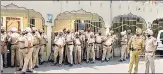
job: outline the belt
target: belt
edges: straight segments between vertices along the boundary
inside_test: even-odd
[[[153,51],[145,51],[145,53],[153,53]]]
[[[40,46],[42,46],[47,44],[43,44]]]
[[[135,49],[131,51],[138,51],[136,50],[140,51],[142,49]]]
[[[13,45],[19,45],[17,44],[10,44]]]
[[[81,44],[76,44],[78,45],[74,45],[77,46],[81,46]]]
[[[104,45],[106,47],[111,46],[113,45]]]
[[[28,47],[23,47],[25,48],[19,48],[22,49],[26,49]]]
[[[103,44],[101,43],[95,43],[98,44]]]
[[[69,45],[74,45],[72,44],[66,44]]]
[[[93,46],[93,43],[89,43],[89,46]]]

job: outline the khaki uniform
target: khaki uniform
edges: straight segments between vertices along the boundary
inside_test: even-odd
[[[131,73],[132,72],[132,68],[134,64],[135,65],[134,69],[134,73],[137,73],[138,69],[139,57],[140,53],[144,50],[144,41],[142,37],[140,36],[141,37],[133,36],[130,40],[128,44],[128,52],[129,50],[130,52],[130,57],[129,68],[128,72]],[[135,49],[133,50],[130,51],[130,48],[131,48]]]
[[[43,61],[44,53],[47,41],[49,40],[47,40],[47,36],[44,32],[42,35],[41,33],[41,45],[40,54],[39,52],[41,61],[42,63],[44,60]]]
[[[100,35],[96,35],[95,39],[96,51],[96,58],[98,58],[98,60],[101,56],[102,50],[101,51],[102,47],[102,36]]]
[[[3,54],[1,55],[5,58],[4,59],[3,61],[5,62],[3,62],[6,67],[7,65],[7,57],[8,51],[6,41],[7,43],[7,34],[6,33],[2,34],[1,32],[1,41],[4,41],[5,45],[4,43],[4,49],[2,49]]]
[[[73,41],[74,37],[72,33],[68,33],[70,34],[67,34],[65,38],[66,38],[67,50],[67,54],[68,62],[71,64],[73,64],[73,54],[72,56],[74,46],[73,43]]]
[[[19,55],[19,60],[20,62],[19,69],[22,69],[23,68],[23,64],[25,63],[23,63],[25,56],[26,52],[25,54],[27,46],[26,44],[25,46],[25,42],[27,42],[27,37],[24,36],[26,35],[21,35],[19,38],[18,42],[19,50],[18,49]]]
[[[1,56],[0,54],[1,60],[1,70],[3,70],[3,62],[2,53],[4,49],[2,49],[2,43],[1,44]],[[5,37],[1,32],[1,42],[3,42],[5,43]]]
[[[133,35],[131,34],[127,34],[127,45],[129,41]],[[127,52],[126,55],[127,59],[129,56],[129,54]]]
[[[80,37],[81,43],[81,57],[82,61],[84,59],[86,59],[86,55],[83,53],[86,53],[85,46],[86,48],[85,42],[86,44],[85,39],[85,35],[83,34],[82,33]]]
[[[13,33],[9,36],[11,36],[11,66],[14,66],[15,62],[18,63],[16,65],[20,64],[19,63],[19,62],[18,59],[19,61],[19,57],[18,53],[19,55],[18,50],[19,48],[17,43],[18,39],[20,36],[18,33]],[[15,55],[16,57],[16,62],[15,59]]]
[[[41,37],[39,33],[36,31],[34,35],[33,46],[34,46],[33,49],[33,67],[40,65],[39,64],[38,59],[38,55],[40,48],[40,41]]]
[[[94,47],[95,39],[93,38],[88,38],[88,43],[87,41],[88,45],[87,52],[87,57],[86,61],[88,62],[90,58],[94,60],[92,61],[95,62],[95,52]]]
[[[113,39],[110,37],[105,38],[106,41],[103,43],[103,48],[102,61],[104,61],[106,59],[108,61],[110,57],[110,53],[112,48]]]
[[[122,41],[121,44],[121,60],[126,60],[126,56],[127,44],[127,35],[124,35],[121,40]]]
[[[80,64],[81,62],[81,39],[80,38],[76,38],[74,39],[75,47],[74,51],[75,55],[74,54],[75,58],[74,56],[75,59],[75,64]]]
[[[59,54],[59,64],[62,64],[63,60],[63,54],[65,42],[65,38],[63,36],[59,36],[54,40],[55,44],[54,57],[54,63],[56,64],[57,60],[58,52]],[[59,46],[63,46],[64,47],[59,47]]]
[[[28,54],[25,54],[24,63],[23,67],[22,72],[26,72],[27,68],[28,67],[31,72],[33,70],[32,67],[33,69],[32,60],[33,46],[33,39],[34,39],[32,34],[30,33],[29,32],[26,36],[27,38],[27,42],[26,40],[25,45],[27,45],[27,46],[24,47],[27,47],[26,51],[27,53],[27,49],[28,51],[29,50]],[[30,46],[29,49],[28,48],[28,44],[29,44],[28,42],[32,43],[31,44],[32,45],[29,45]]]
[[[152,56],[152,54],[155,50],[155,46],[157,45],[156,39],[155,38],[151,36],[151,37],[146,39],[145,44],[145,60],[146,66],[145,73],[149,73],[149,65],[151,68],[152,73],[155,73],[155,67],[154,60],[154,56]]]

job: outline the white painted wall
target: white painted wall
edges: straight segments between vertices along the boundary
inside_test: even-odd
[[[83,9],[88,12],[96,13],[103,17],[104,21],[106,26],[110,26],[110,1],[91,1],[91,5],[90,6],[90,1],[81,1],[79,5],[79,1],[67,1],[69,2],[63,1],[1,1],[2,6],[3,5],[7,5],[11,3],[13,3],[19,6],[20,7],[26,7],[28,9],[33,9],[41,13],[45,20],[46,22],[47,20],[47,14],[53,14],[54,18],[60,13],[67,11],[69,11],[78,10],[82,8]],[[156,7],[158,6],[147,3],[144,4],[144,5],[140,3],[139,4],[135,2],[119,1],[113,1],[112,4],[112,17],[114,17],[118,15],[122,15],[127,14],[130,12],[136,15],[140,16],[146,20],[146,22],[151,22],[157,18],[158,17],[163,17],[162,12],[163,14],[163,6],[161,5],[160,4],[158,8]],[[50,35],[51,30],[49,30],[48,33],[48,40],[50,40],[49,43],[48,44],[50,45],[51,39],[50,39],[51,35]],[[140,7],[141,9],[141,10],[140,11],[136,11],[136,7]],[[121,4],[121,9],[119,9],[119,7]],[[130,9],[128,11],[128,7],[129,5]],[[157,13],[157,9],[159,9],[158,14]],[[144,11],[142,10],[144,7],[145,9]],[[44,24],[48,25],[50,24],[46,23]],[[49,46],[47,47],[51,48],[51,46]],[[48,29],[50,29],[49,26]]]

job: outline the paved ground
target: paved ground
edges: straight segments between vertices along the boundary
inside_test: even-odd
[[[69,65],[64,65],[61,67],[55,66],[51,66],[50,62],[49,64],[45,64],[34,70],[34,73],[127,73],[128,68],[128,64],[129,60],[126,61],[121,63],[117,61],[120,58],[115,58],[113,59],[108,62],[101,63],[100,61],[96,61],[96,62],[97,63],[93,64],[82,63],[82,65],[75,65],[72,67],[67,66]],[[155,59],[156,73],[163,73],[163,58],[156,57],[158,58]],[[139,64],[139,71],[137,72],[141,73],[144,73],[145,67],[144,62],[144,58],[141,58],[141,60]],[[4,73],[11,73],[15,72],[15,68],[6,68],[5,70],[4,68]]]

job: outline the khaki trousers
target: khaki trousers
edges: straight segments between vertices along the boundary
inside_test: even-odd
[[[138,69],[139,58],[141,58],[139,56],[141,52],[140,50],[134,50],[136,51],[131,51],[130,53],[130,57],[129,68],[128,72],[131,73],[132,71],[133,65],[135,65],[134,68],[134,73],[137,73]]]
[[[121,60],[124,60],[122,59],[126,60],[126,53],[127,45],[122,45],[121,48]]]
[[[35,46],[33,50],[33,57],[32,55],[33,61],[33,68],[37,65],[38,67],[39,64],[38,59],[38,55],[40,48],[40,46]]]
[[[4,65],[7,66],[7,57],[8,51],[7,46],[4,46],[4,49],[2,49],[3,54],[2,55]]]
[[[1,70],[3,70],[3,61],[2,54],[0,55],[1,59]]]
[[[16,61],[16,66],[19,65],[19,54],[18,49],[19,49],[18,45],[11,45],[11,66],[15,66],[14,65]],[[16,56],[16,60],[15,58]]]
[[[23,64],[23,62],[25,57],[26,51],[26,49],[19,49],[19,60],[20,62],[19,69],[22,69],[23,67],[24,62]]]
[[[40,52],[39,51],[41,62],[43,62],[45,60],[43,59],[44,57],[45,45],[41,45]]]
[[[57,63],[57,57],[59,52],[59,64],[62,64],[63,60],[63,53],[64,47],[60,48],[57,46],[55,46],[54,55],[54,63]]]
[[[33,46],[31,49],[30,47],[28,54],[25,54],[24,62],[24,66],[23,67],[22,72],[26,72],[28,66],[29,66],[29,70],[32,71],[33,70],[32,67],[33,69],[32,60]],[[27,51],[26,50],[26,52],[27,52]]]
[[[96,44],[96,58],[100,58],[101,54],[102,44]]]
[[[75,58],[74,56],[75,60],[75,64],[80,64],[81,62],[81,46],[75,46],[75,51],[74,49],[75,56],[74,54]]]
[[[103,50],[102,59],[102,61],[106,60],[104,59],[109,60],[110,55],[112,47],[110,46],[103,46]]]
[[[151,68],[151,72],[154,73],[155,73],[155,68],[154,59],[154,55],[153,58],[150,54],[149,56],[147,52],[145,55],[145,64],[146,66],[145,73],[149,73],[149,66]]]
[[[73,50],[74,46],[72,45],[67,45],[68,49],[67,50],[67,54],[68,62],[71,64],[73,64]]]
[[[92,61],[95,62],[95,55],[94,44],[92,45],[89,44],[87,50],[87,60],[86,61],[88,62],[90,58],[94,60]]]

